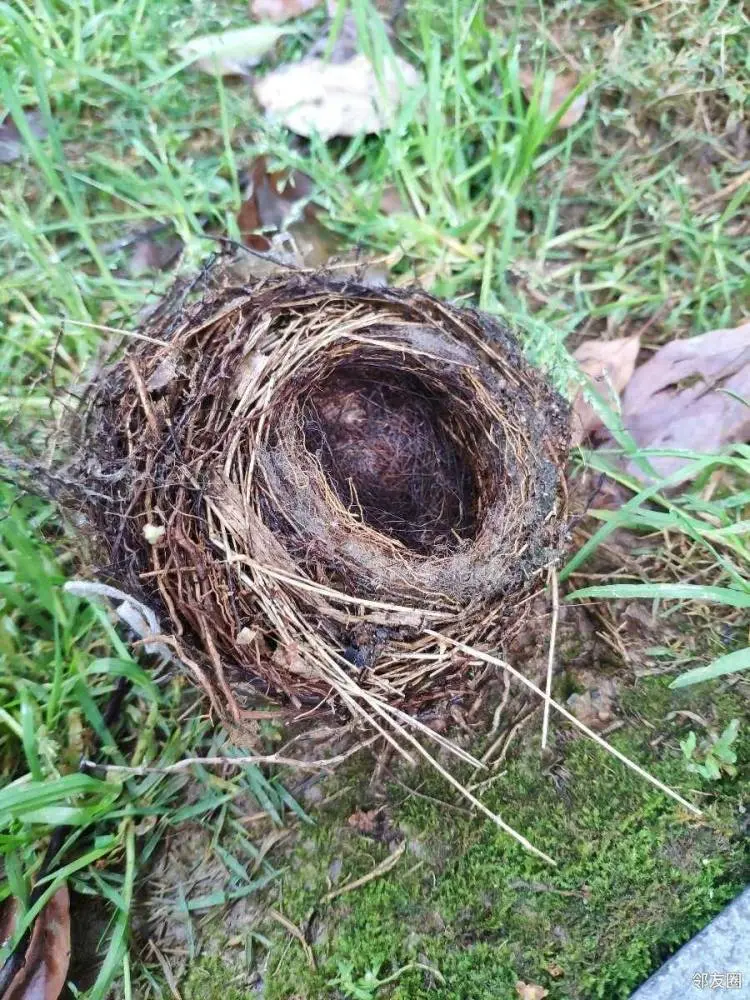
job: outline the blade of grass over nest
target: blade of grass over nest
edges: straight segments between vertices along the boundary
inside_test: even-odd
[[[623,754],[583,723],[574,715],[553,699],[548,697],[545,692],[507,662],[476,648],[449,637],[443,636],[444,640],[468,655],[482,661],[499,667],[508,672],[530,690],[538,695],[553,708],[596,743],[636,773],[696,815],[703,815],[701,811],[671,788],[650,774]],[[437,635],[430,630],[425,630],[428,634]]]

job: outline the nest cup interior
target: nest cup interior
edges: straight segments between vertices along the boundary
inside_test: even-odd
[[[435,630],[468,643],[493,642],[522,620],[522,605],[559,547],[565,528],[564,463],[567,451],[567,410],[562,400],[523,359],[508,329],[483,314],[447,305],[421,292],[374,289],[320,275],[282,273],[241,288],[219,287],[194,306],[167,301],[146,332],[164,346],[140,341],[90,385],[79,429],[79,476],[87,482],[86,508],[108,558],[108,578],[157,607],[180,658],[225,702],[233,699],[231,677],[250,679],[270,696],[298,706],[337,702],[352,670],[359,686],[410,709],[463,691],[472,666],[424,630]]]
[[[320,464],[338,499],[350,516],[418,553],[437,555],[454,550],[462,540],[475,536],[477,509],[476,496],[477,486],[471,464],[466,437],[471,430],[469,414],[453,408],[439,385],[428,379],[364,357],[344,363],[327,375],[300,401],[306,448]]]

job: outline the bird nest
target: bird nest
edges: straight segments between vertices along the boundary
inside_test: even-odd
[[[296,716],[322,709],[384,720],[410,716],[465,694],[480,663],[454,644],[496,650],[523,619],[524,608],[543,581],[543,572],[559,553],[565,529],[564,465],[568,444],[568,411],[563,401],[522,357],[514,338],[496,318],[451,305],[420,291],[398,291],[288,268],[241,285],[215,284],[197,303],[170,296],[120,359],[104,368],[89,385],[78,417],[76,479],[85,486],[85,512],[99,545],[99,573],[159,612],[162,641],[190,668],[223,712],[238,716],[238,682],[248,683]]]

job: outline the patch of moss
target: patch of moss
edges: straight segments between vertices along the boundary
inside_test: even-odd
[[[529,855],[492,825],[421,798],[403,798],[403,788],[394,786],[389,820],[407,839],[409,847],[393,871],[326,904],[319,903],[329,887],[327,872],[335,858],[342,867],[338,885],[367,873],[388,854],[388,847],[356,833],[338,815],[327,817],[298,850],[283,878],[279,907],[300,926],[310,926],[318,971],[312,972],[300,945],[274,930],[264,995],[269,1000],[360,996],[353,987],[341,990],[341,969],[352,969],[349,979],[361,983],[368,970],[381,979],[407,967],[394,981],[369,995],[404,1000],[489,1000],[513,995],[513,985],[518,978],[546,986],[551,1000],[623,998],[740,891],[750,870],[750,855],[740,833],[742,798],[747,797],[750,754],[747,733],[739,740],[739,777],[707,787],[686,772],[677,743],[691,721],[667,715],[683,704],[684,693],[671,691],[660,679],[648,679],[626,694],[627,712],[652,724],[665,739],[651,748],[654,730],[635,723],[611,738],[618,748],[685,794],[698,789],[706,818],[697,819],[586,740],[561,741],[555,768],[546,769],[534,739],[485,795],[485,802],[559,862],[553,869]],[[745,704],[736,692],[712,693],[720,722],[745,712]],[[438,776],[421,774],[407,777],[411,784],[440,799],[449,794]]]
[[[226,964],[219,956],[201,957],[190,965],[187,977],[180,984],[180,994],[184,1000],[247,1000],[248,992],[246,977],[233,966]]]

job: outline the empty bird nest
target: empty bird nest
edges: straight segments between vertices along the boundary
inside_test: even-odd
[[[523,358],[506,326],[481,312],[455,307],[422,292],[374,288],[324,273],[284,269],[241,284],[215,280],[196,302],[173,292],[118,359],[99,372],[87,388],[77,419],[75,476],[95,540],[99,575],[157,611],[161,641],[190,669],[224,715],[240,717],[236,690],[249,684],[297,717],[322,711],[386,723],[464,695],[483,664],[454,644],[494,650],[522,622],[525,605],[544,582],[543,571],[559,553],[565,528],[564,466],[569,420],[564,402]]]

